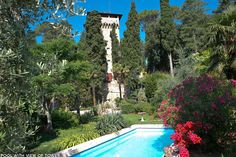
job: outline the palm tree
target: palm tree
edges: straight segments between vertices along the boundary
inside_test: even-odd
[[[122,95],[121,84],[123,83],[125,87],[125,79],[128,75],[129,71],[129,68],[126,66],[122,64],[116,63],[113,65],[113,70],[114,76],[117,81],[119,85],[120,99],[122,99]]]
[[[209,46],[212,47],[211,60],[211,65],[209,69],[210,70],[216,70],[220,72],[222,74],[224,71],[226,74],[230,67],[231,68],[236,56],[236,6],[229,6],[222,14],[218,14],[214,16],[212,20],[209,24],[209,35],[208,33],[209,41]]]

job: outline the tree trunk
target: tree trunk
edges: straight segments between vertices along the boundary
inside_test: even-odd
[[[75,106],[78,117],[80,117],[80,102],[78,97],[77,95],[74,102],[74,106]]]
[[[119,91],[120,93],[119,92],[120,96],[120,101],[122,98],[122,93],[121,86],[121,82],[119,81],[118,85],[119,83]]]
[[[51,133],[53,132],[52,120],[49,106],[50,104],[50,99],[49,101],[45,101],[44,106],[45,113],[47,120],[46,132]]]
[[[96,106],[97,105],[96,98],[96,92],[95,85],[92,85],[92,93],[93,101],[93,105]]]
[[[52,132],[53,132],[52,120],[51,116],[50,111],[46,110],[45,112],[47,119],[47,127],[46,128],[47,132],[51,133]]]
[[[170,52],[168,55],[170,67],[170,73],[173,78],[174,76],[173,63],[172,58],[172,54]]]

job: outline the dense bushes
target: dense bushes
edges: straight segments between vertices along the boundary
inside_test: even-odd
[[[63,138],[60,140],[56,142],[56,144],[59,150],[62,150],[67,148],[72,147],[78,144],[83,143],[85,142],[96,138],[100,136],[99,135],[98,132],[94,129],[90,128],[87,128],[83,129],[82,133]]]
[[[167,79],[169,76],[169,75],[165,73],[155,72],[156,73],[149,74],[145,76],[143,83],[145,88],[145,92],[146,96],[149,100],[154,97],[155,93],[155,92],[158,88],[158,81],[161,80]]]
[[[41,140],[44,141],[38,147],[34,149],[32,153],[40,154],[44,153],[45,154],[49,154],[54,153],[81,143],[91,140],[100,136],[97,131],[95,127],[96,127],[96,124],[94,123],[90,123],[88,124],[80,125],[79,127],[66,129],[58,129],[57,131],[57,135],[56,139],[53,135],[53,137],[49,136],[51,135],[43,136]]]
[[[80,115],[80,119],[78,120],[80,120],[80,124],[86,124],[94,120],[95,118],[96,115],[97,117],[97,112],[95,108],[93,108],[88,112],[87,112],[82,115]]]
[[[78,126],[79,124],[79,120],[77,114],[74,113],[69,111],[64,111],[60,109],[58,110],[53,110],[52,113],[53,128],[62,128],[64,129]]]
[[[136,113],[141,112],[145,112],[149,114],[152,114],[154,112],[155,108],[155,107],[146,102],[140,102],[132,103],[128,101],[122,100],[119,104],[119,105],[121,109],[123,114]]]
[[[114,132],[116,132],[121,129],[126,127],[127,125],[123,117],[119,114],[113,114],[111,115],[106,115],[100,118],[98,122],[97,121],[97,125],[96,127],[100,135],[103,135],[108,134]]]
[[[166,93],[168,93],[170,89],[172,89],[178,83],[178,79],[172,77],[168,74],[159,72],[154,72],[156,73],[149,74],[145,76],[143,83],[144,84],[146,97],[148,98],[148,102],[152,104],[153,105],[158,105],[162,100],[166,98]]]
[[[235,110],[236,98],[232,96],[231,89],[232,85],[228,82],[217,79],[217,78],[206,75],[201,76],[196,78],[191,77],[185,80],[170,91],[168,95],[169,99],[167,101],[163,101],[158,111],[159,116],[165,121],[163,122],[170,125],[175,126],[180,123],[184,123],[188,121],[191,121],[198,124],[199,128],[198,133],[203,140],[202,145],[206,148],[211,149],[216,148],[216,146],[222,147],[232,142],[232,135],[236,128],[236,121]]]

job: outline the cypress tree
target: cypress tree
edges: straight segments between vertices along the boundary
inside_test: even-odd
[[[122,64],[127,65],[125,66],[129,67],[129,74],[127,78],[128,86],[126,90],[129,89],[133,89],[137,88],[138,75],[139,75],[141,67],[142,67],[142,59],[141,46],[140,37],[140,23],[139,19],[138,14],[135,8],[135,4],[133,1],[131,4],[131,9],[129,13],[127,22],[126,23],[127,29],[124,33],[124,37],[121,43],[122,53]]]
[[[181,10],[179,18],[181,20],[180,33],[181,45],[187,53],[200,52],[205,44],[204,41],[204,35],[206,31],[205,28],[206,23],[208,18],[206,14],[204,14],[205,9],[204,8],[204,2],[201,0],[186,0],[181,9]]]
[[[102,32],[101,27],[102,23],[101,22],[101,16],[97,11],[93,11],[91,12],[90,12],[87,18],[85,25],[85,44],[86,50],[88,53],[88,60],[92,62],[94,66],[94,69],[93,74],[91,80],[91,85],[93,100],[93,104],[96,105],[98,100],[102,101],[103,100],[97,98],[102,97],[105,91],[103,90],[105,86],[105,81],[107,69],[106,54],[105,45],[106,47],[106,42],[104,41]]]
[[[131,72],[132,71],[135,69],[140,68],[140,65],[142,65],[141,43],[140,40],[140,24],[138,14],[135,8],[135,4],[133,1],[131,4],[131,9],[129,13],[127,22],[126,23],[127,29],[124,33],[124,37],[122,41],[122,50],[123,62],[131,68]]]
[[[120,49],[119,40],[117,39],[116,28],[117,26],[114,24],[113,23],[112,29],[110,33],[111,43],[112,41],[112,60],[113,64],[118,63],[120,62],[121,58]]]
[[[173,54],[176,41],[176,37],[175,24],[173,18],[173,12],[169,4],[169,0],[162,0],[160,1],[161,7],[161,11],[160,30],[161,31],[160,38],[160,48],[162,52],[162,58],[168,58],[165,56],[168,56],[169,62],[170,72],[173,78],[174,75],[173,68],[172,54]],[[166,62],[167,61],[166,59],[162,59],[162,61]]]

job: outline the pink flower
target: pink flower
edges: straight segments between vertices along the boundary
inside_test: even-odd
[[[236,86],[236,80],[232,79],[231,82],[232,85]]]
[[[214,110],[217,110],[217,105],[214,103],[212,103],[211,106]]]
[[[220,103],[223,104],[225,104],[226,103],[224,99],[225,98],[220,97],[219,100],[220,98]]]
[[[180,153],[180,157],[189,157],[190,155],[189,154],[189,150],[188,152],[187,148],[183,147],[180,149],[179,155]]]

